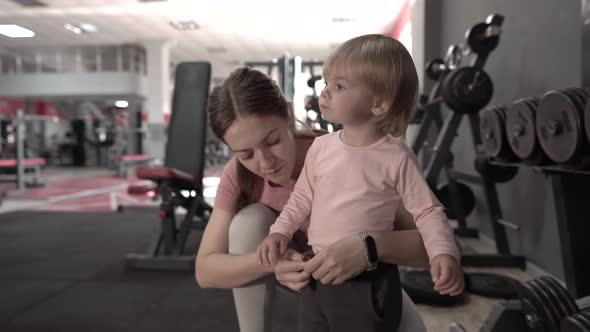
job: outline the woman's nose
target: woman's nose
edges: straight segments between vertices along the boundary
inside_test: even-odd
[[[260,155],[259,164],[261,169],[263,170],[267,170],[271,169],[274,165],[276,160],[276,157],[268,150],[261,150]]]

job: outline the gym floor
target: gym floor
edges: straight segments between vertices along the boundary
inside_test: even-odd
[[[124,180],[113,178],[103,170],[66,171],[50,170],[47,188],[31,189],[24,195],[8,198],[0,209],[0,299],[0,331],[237,331],[237,321],[230,290],[199,289],[192,273],[128,271],[124,267],[123,258],[127,253],[144,251],[157,228],[157,204],[146,202],[135,208],[127,208],[122,212],[116,212],[116,205],[124,201],[124,187],[137,179]],[[468,294],[462,304],[451,307],[417,305],[430,331],[448,331],[452,322],[459,322],[469,331],[478,331],[497,300]],[[279,299],[275,310],[273,331],[297,331],[297,312],[296,297],[279,291]],[[466,269],[470,271],[493,271],[525,281],[535,276],[522,271],[511,269]],[[488,252],[494,249],[480,240],[466,240],[464,244],[480,252]],[[78,189],[64,193],[57,184],[85,182]],[[200,233],[194,232],[191,242],[197,249]]]

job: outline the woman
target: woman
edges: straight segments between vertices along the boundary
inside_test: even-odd
[[[201,287],[232,288],[241,331],[262,331],[269,328],[270,315],[267,311],[270,307],[277,280],[285,286],[295,291],[301,290],[314,275],[324,275],[327,270],[336,271],[340,276],[333,283],[339,283],[363,272],[367,267],[367,257],[363,243],[356,235],[336,242],[320,252],[311,260],[304,263],[299,253],[292,249],[286,258],[274,267],[259,264],[255,251],[258,245],[268,233],[268,229],[286,203],[304,163],[306,153],[316,135],[308,130],[296,128],[292,110],[275,83],[266,75],[248,68],[241,68],[232,73],[225,82],[210,94],[208,110],[212,131],[232,149],[234,156],[225,168],[219,185],[214,209],[204,233],[196,260],[196,279]],[[415,230],[373,232],[380,261],[407,266],[423,267],[428,265],[428,259],[419,233]],[[425,331],[425,327],[411,300],[404,294],[403,310],[400,331]],[[397,217],[396,226],[411,228],[414,224],[406,218]]]

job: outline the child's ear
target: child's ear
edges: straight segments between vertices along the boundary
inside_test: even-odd
[[[375,116],[379,117],[384,115],[388,112],[391,105],[391,103],[388,99],[382,98],[375,98],[373,106],[371,110],[372,114]]]

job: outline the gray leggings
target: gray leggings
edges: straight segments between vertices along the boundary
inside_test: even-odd
[[[251,283],[243,287],[233,289],[234,300],[241,332],[270,332],[271,313],[272,303],[276,292],[277,282],[274,276],[268,276]],[[246,254],[254,252],[259,244],[267,235],[270,227],[277,217],[276,212],[261,204],[252,204],[239,211],[232,221],[229,231],[229,254]],[[426,332],[426,328],[422,319],[414,304],[404,291],[402,291],[403,309],[400,322],[399,331]]]

